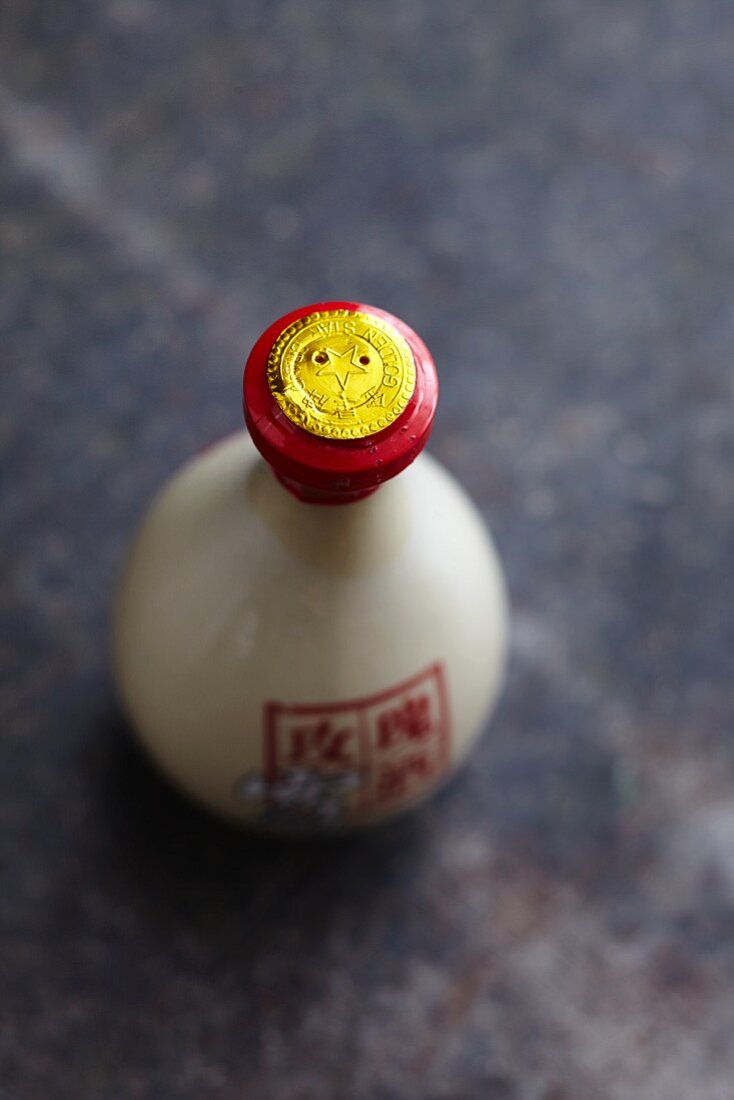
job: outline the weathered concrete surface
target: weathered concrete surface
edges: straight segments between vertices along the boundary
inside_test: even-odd
[[[727,0],[368,3],[9,0],[0,9],[3,285],[0,425],[4,450],[0,814],[0,1095],[14,1099],[374,1100],[731,1100],[734,1096],[734,580],[732,381],[734,270],[734,12]],[[263,323],[302,301],[353,295],[404,315],[430,342],[443,375],[443,401],[432,450],[464,479],[490,521],[508,567],[515,613],[514,655],[506,699],[471,768],[426,811],[380,836],[327,847],[254,844],[212,823],[178,800],[135,754],[114,709],[105,656],[107,604],[124,546],[151,491],[191,451],[239,425],[239,365]]]

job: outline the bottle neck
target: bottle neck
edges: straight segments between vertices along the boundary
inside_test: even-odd
[[[306,486],[280,473],[276,470],[272,471],[280,483],[298,500],[305,503],[323,505],[340,505],[352,503],[366,498],[374,493],[379,486],[373,486],[367,489],[351,490],[346,487],[338,487],[328,490],[324,490]]]
[[[391,480],[350,507],[314,507],[282,484],[265,461],[253,465],[247,480],[247,494],[249,506],[286,547],[295,558],[321,572],[331,572],[338,575],[357,575],[391,559],[407,537],[411,524],[411,487],[414,476],[409,472]]]

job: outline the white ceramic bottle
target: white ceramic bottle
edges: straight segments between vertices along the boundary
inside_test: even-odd
[[[505,657],[506,601],[500,566],[484,525],[463,491],[439,464],[420,452],[430,431],[437,398],[436,370],[424,344],[405,324],[377,308],[349,302],[330,302],[297,309],[270,326],[251,352],[245,374],[245,413],[249,429],[194,457],[160,493],[142,525],[124,570],[114,613],[114,665],[122,703],[145,749],[178,787],[220,815],[264,831],[306,833],[371,825],[413,806],[432,792],[468,754],[497,698]]]

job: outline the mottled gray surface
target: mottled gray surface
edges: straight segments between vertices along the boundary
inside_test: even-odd
[[[550,0],[243,3],[233,0],[5,0],[0,10],[3,284],[0,424],[4,450],[0,808],[0,1096],[9,1100],[242,1100],[731,1100],[734,1096],[734,669],[732,355],[734,348],[734,12],[730,0]],[[239,425],[239,366],[260,327],[288,308],[327,296],[364,298],[402,315],[429,341],[441,369],[444,393],[432,450],[466,482],[492,525],[508,570],[515,615],[512,669],[503,704],[470,769],[423,813],[373,838],[324,846],[261,845],[226,830],[179,801],[136,754],[115,710],[105,652],[109,596],[126,542],[152,489],[192,451]]]

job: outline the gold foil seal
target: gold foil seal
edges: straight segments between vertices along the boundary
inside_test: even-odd
[[[402,335],[388,322],[379,317],[360,311],[337,309],[314,312],[294,322],[281,333],[270,351],[267,373],[269,387],[280,408],[291,421],[312,434],[331,439],[361,439],[379,432],[394,422],[406,408],[415,388],[415,366],[411,350]]]

